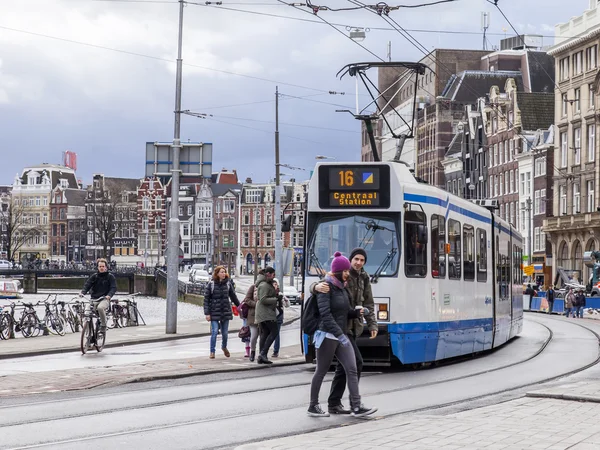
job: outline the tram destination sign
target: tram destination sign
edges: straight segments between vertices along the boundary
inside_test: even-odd
[[[390,168],[386,165],[325,165],[319,167],[319,207],[324,208],[378,208],[385,209],[390,207]]]

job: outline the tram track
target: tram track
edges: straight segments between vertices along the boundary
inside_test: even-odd
[[[600,334],[583,324],[571,323],[593,334],[599,345],[599,350],[594,361],[578,368],[530,383],[521,384],[505,389],[496,390],[482,395],[472,396],[456,401],[441,403],[436,405],[418,408],[376,416],[375,421],[396,416],[445,408],[467,403],[515,391],[535,385],[553,381],[583,371],[600,363]],[[102,438],[124,436],[189,426],[207,423],[217,420],[240,419],[254,414],[246,413],[225,415],[212,418],[204,418],[167,424],[144,427],[111,433],[95,434],[83,437],[17,447],[14,449],[41,448],[51,446],[77,443]],[[453,381],[480,376],[514,367],[531,361],[543,354],[554,337],[553,328],[533,319],[529,319],[548,330],[548,337],[534,354],[520,360],[489,369],[447,379],[401,387],[396,389],[386,389],[369,393],[369,396],[400,392],[449,383]],[[112,408],[100,411],[94,411],[83,415],[61,416],[60,420],[76,417],[86,416],[91,417],[119,412],[156,407],[161,407],[207,399],[212,399],[259,392],[265,392],[304,386],[308,386],[310,382],[299,382],[270,388],[246,390],[219,394],[194,396],[189,398],[150,403],[133,407]],[[57,418],[47,418],[38,420],[7,423],[6,426],[27,425],[57,420]],[[348,425],[336,423],[312,428],[307,432],[314,432],[332,429]],[[272,413],[295,409],[306,405],[299,404],[270,409]],[[276,437],[295,436],[298,432],[282,433]],[[244,441],[245,444],[261,441],[265,439]],[[374,376],[375,374],[366,373],[365,376]],[[217,448],[232,448],[230,445]],[[554,321],[560,321],[560,319],[550,319]]]

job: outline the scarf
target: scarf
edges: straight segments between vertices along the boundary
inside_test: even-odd
[[[324,281],[328,282],[332,284],[340,289],[344,289],[348,283],[344,282],[343,283],[332,274],[327,274],[324,280]]]

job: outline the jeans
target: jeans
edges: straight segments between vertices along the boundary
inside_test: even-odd
[[[584,306],[578,306],[574,314],[575,317],[583,318],[583,312]]]
[[[278,327],[276,321],[267,321],[259,323],[260,333],[260,339],[259,346],[260,354],[264,357],[262,358],[267,358],[268,352],[270,348],[277,336],[278,331]]]
[[[273,347],[273,352],[276,354],[278,354],[280,350],[280,340],[281,342],[280,336],[282,324],[282,322],[278,321],[277,322],[277,327],[278,329],[277,336],[274,342]]]
[[[255,352],[256,348],[256,344],[258,339],[259,333],[258,324],[248,326],[250,327],[251,335],[250,340],[251,352]]]
[[[219,328],[220,326],[222,338],[222,344],[221,348],[223,349],[227,348],[227,347],[229,320],[223,320],[219,321],[211,321],[211,330],[210,349],[210,353],[215,353],[216,343]]]
[[[337,406],[341,404],[346,385],[347,379],[345,370],[343,364],[337,364],[337,365],[331,387],[330,394],[328,400],[328,406],[331,407]],[[352,334],[348,335],[354,351],[356,366],[358,380],[360,380],[360,376],[363,368],[363,361],[362,356],[356,344],[356,340]]]
[[[552,313],[553,309],[554,300],[548,300],[549,309],[548,312],[549,314]]]
[[[358,376],[356,365],[356,359],[353,345],[343,346],[339,341],[327,338],[325,338],[322,344],[316,351],[317,366],[311,383],[310,400],[310,405],[313,406],[319,404],[319,392],[324,378],[335,356],[337,357],[338,361],[344,368],[347,377],[348,387],[350,394],[350,404],[352,409],[360,407],[360,400]]]
[[[564,315],[568,318],[571,313],[573,308],[571,308],[565,307],[565,313]]]
[[[91,302],[97,310],[99,315],[100,321],[102,327],[106,327],[106,310],[108,309],[109,305],[109,301],[107,300],[98,301],[98,299],[92,299]]]

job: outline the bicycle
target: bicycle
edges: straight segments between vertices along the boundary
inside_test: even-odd
[[[79,332],[79,325],[80,323],[78,318],[73,312],[68,302],[62,301],[58,301],[58,305],[60,305],[60,309],[59,313],[65,323],[69,324],[70,327],[73,333]]]
[[[32,337],[37,337],[40,333],[42,331],[46,329],[44,323],[40,320],[34,307],[40,305],[39,301],[37,304],[22,302],[22,306],[24,307],[22,314],[18,322],[15,323],[15,332],[21,331],[22,335],[26,338]]]
[[[7,340],[14,336],[13,331],[14,315],[15,303],[11,301],[10,307],[11,311],[5,310],[6,306],[0,306],[0,339]]]
[[[66,331],[66,323],[60,315],[58,311],[56,300],[56,294],[49,294],[45,301],[44,300],[45,310],[44,323],[49,332],[55,335],[65,336]],[[54,301],[50,302],[51,295],[54,295]],[[51,307],[54,307],[54,311],[53,311]]]
[[[99,303],[104,297],[90,302],[90,304],[85,309],[85,314],[81,334],[80,347],[83,355],[85,354],[91,349],[95,347],[97,352],[101,352],[105,343],[106,333],[99,333],[100,325],[100,318],[95,305],[94,302]]]

